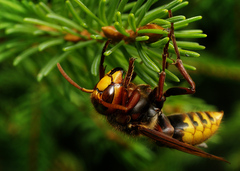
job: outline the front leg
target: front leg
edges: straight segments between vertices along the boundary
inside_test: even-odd
[[[173,95],[177,95],[194,94],[195,92],[195,84],[194,82],[184,67],[181,59],[177,59],[175,64],[178,69],[185,79],[189,84],[191,87],[192,88],[180,87],[176,87],[170,88],[164,92],[164,97],[168,97]]]
[[[105,59],[105,55],[104,54],[108,46],[111,41],[112,40],[107,40],[104,46],[102,51],[100,63],[99,68],[99,79],[100,77],[99,81],[100,80],[104,77],[105,73],[105,67],[103,65]]]
[[[165,97],[168,97],[172,95],[179,95],[190,94],[194,94],[195,92],[195,84],[194,82],[184,67],[181,59],[180,58],[180,54],[177,46],[176,39],[174,33],[174,28],[173,23],[171,23],[171,27],[172,31],[171,37],[177,58],[175,64],[173,64],[177,67],[181,74],[191,87],[191,88],[180,87],[176,87],[168,89],[164,94]]]
[[[138,91],[137,87],[132,87],[130,91],[129,89],[129,85],[132,78],[132,77],[134,70],[134,63],[135,59],[134,58],[130,58],[129,61],[129,67],[127,73],[126,72],[125,78],[123,82],[123,89],[121,93],[122,93],[122,100],[121,104],[113,104],[106,102],[102,100],[99,101],[99,103],[100,103],[106,107],[112,109],[116,109],[124,111],[126,113],[132,109],[138,102],[141,96],[139,90]]]
[[[159,76],[159,84],[157,90],[156,97],[156,101],[160,104],[162,105],[166,99],[166,97],[172,96],[173,95],[177,95],[194,94],[195,92],[195,84],[194,82],[184,67],[181,59],[180,58],[180,54],[177,46],[176,39],[174,33],[174,26],[172,22],[171,25],[170,32],[168,36],[172,41],[177,58],[175,63],[173,64],[177,67],[181,74],[189,84],[191,87],[192,88],[178,87],[174,87],[167,90],[163,93],[163,89],[165,80],[165,75],[166,75],[165,71],[166,65],[166,59],[168,56],[168,49],[169,43],[168,41],[164,48],[162,57],[163,61],[162,71]],[[172,17],[172,14],[170,9],[169,12],[169,17]]]
[[[124,105],[125,106],[128,100],[130,93],[129,95],[129,90],[128,90],[130,82],[132,79],[133,74],[134,70],[134,64],[135,58],[130,58],[129,61],[129,65],[128,70],[125,76],[123,83],[123,87],[122,100],[122,105]]]
[[[99,100],[99,103],[108,108],[111,109],[121,110],[126,112],[126,113],[132,109],[137,103],[139,100],[141,96],[138,90],[136,89],[135,89],[127,101],[126,105],[116,104],[109,103],[102,100],[103,99]]]

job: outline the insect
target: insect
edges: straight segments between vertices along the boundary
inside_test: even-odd
[[[96,110],[101,114],[106,116],[109,123],[117,129],[132,136],[143,135],[153,140],[159,145],[175,149],[198,156],[220,160],[225,162],[229,162],[222,158],[205,152],[194,146],[202,143],[214,134],[218,128],[223,116],[223,112],[194,112],[165,116],[162,110],[166,98],[176,95],[195,94],[195,83],[183,66],[175,39],[173,22],[168,35],[169,39],[163,50],[162,59],[162,70],[159,74],[159,79],[158,86],[153,89],[148,85],[136,85],[132,83],[134,68],[134,58],[130,58],[128,70],[123,79],[123,68],[114,68],[105,75],[105,68],[103,65],[105,56],[104,53],[110,41],[107,41],[103,49],[99,69],[99,74],[100,80],[92,90],[81,87],[70,78],[64,71],[59,63],[57,65],[59,70],[66,80],[74,86],[84,92],[91,93],[91,101]],[[165,79],[166,59],[168,56],[168,49],[170,40],[172,40],[177,58],[174,64],[186,80],[190,86],[190,88],[182,87],[173,87],[163,91]]]

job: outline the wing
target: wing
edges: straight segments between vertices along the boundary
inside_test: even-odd
[[[223,161],[229,163],[228,161],[223,158],[207,153],[201,150],[200,149],[182,142],[175,139],[169,136],[168,136],[161,132],[144,127],[140,126],[138,127],[140,132],[140,133],[150,138],[159,142],[163,145],[167,147],[172,148],[188,153],[202,157],[215,159],[218,160]]]

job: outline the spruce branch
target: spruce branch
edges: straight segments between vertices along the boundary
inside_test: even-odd
[[[49,61],[45,61],[45,66],[40,70],[37,78],[39,81],[51,71],[55,63],[68,57],[69,53],[81,52],[79,60],[85,62],[94,77],[98,74],[96,69],[99,64],[99,54],[95,57],[88,51],[86,47],[96,49],[96,52],[100,52],[103,42],[107,39],[112,39],[112,45],[105,53],[106,56],[114,56],[110,59],[106,58],[109,67],[120,66],[128,60],[124,55],[128,50],[129,55],[138,58],[136,67],[136,71],[144,67],[146,72],[142,75],[138,72],[140,78],[151,85],[156,85],[157,81],[157,74],[153,74],[145,69],[147,68],[154,72],[160,72],[161,68],[160,65],[162,49],[168,40],[168,30],[170,23],[174,23],[176,39],[203,38],[207,36],[200,30],[184,30],[183,28],[196,21],[201,20],[201,16],[187,18],[183,15],[177,15],[168,19],[168,10],[176,11],[188,5],[188,1],[174,0],[162,6],[149,10],[151,6],[157,2],[156,0],[146,1],[139,0],[130,3],[126,0],[116,1],[111,1],[101,0],[97,7],[92,1],[78,0],[67,0],[56,8],[56,5],[49,6],[42,1],[36,5],[30,1],[26,1],[20,2],[15,0],[11,1],[0,0],[0,4],[4,7],[3,11],[0,15],[2,22],[0,28],[5,34],[1,37],[9,37],[0,48],[8,52],[0,53],[0,61],[15,55],[14,65],[19,65],[20,63],[36,53],[44,53],[49,55]],[[197,57],[200,55],[194,50],[203,50],[205,47],[195,42],[177,40],[181,57]],[[166,72],[168,78],[174,81],[179,81],[178,77],[168,70]],[[170,41],[169,50],[173,59],[175,52],[172,44]],[[197,69],[190,65],[184,64],[187,69],[194,70]],[[28,37],[28,43],[22,43],[24,35]],[[82,56],[88,56],[88,61],[81,60]],[[171,65],[173,61],[171,58],[166,61]],[[59,57],[51,54],[56,51]],[[19,33],[23,35],[12,38]],[[118,53],[123,50],[125,48],[125,53]],[[149,83],[149,77],[154,78]]]
[[[1,137],[1,158],[5,160],[1,164],[1,170],[54,170],[96,170],[98,166],[109,166],[109,159],[118,164],[120,170],[154,170],[158,168],[167,168],[173,170],[189,168],[189,163],[195,163],[195,158],[179,153],[176,158],[185,158],[186,162],[182,161],[169,166],[176,154],[164,149],[157,152],[147,145],[148,141],[135,140],[113,131],[102,117],[97,115],[93,110],[88,94],[80,93],[63,81],[56,68],[56,63],[61,62],[67,72],[76,82],[87,88],[93,88],[98,81],[99,67],[103,46],[108,37],[104,33],[104,27],[113,30],[118,36],[105,52],[106,58],[104,65],[107,65],[106,72],[115,67],[122,67],[126,72],[128,65],[128,60],[132,57],[136,58],[134,71],[138,74],[134,83],[145,83],[154,87],[158,85],[158,72],[161,71],[162,49],[169,40],[168,29],[173,21],[177,40],[177,44],[186,70],[196,70],[190,75],[199,74],[208,78],[220,79],[225,86],[227,81],[234,83],[240,80],[240,69],[237,60],[232,61],[222,60],[205,53],[203,58],[199,57],[199,51],[206,48],[196,41],[207,36],[192,24],[201,20],[201,16],[189,16],[178,10],[183,8],[188,11],[188,1],[173,0],[152,1],[151,8],[147,9],[146,1],[137,0],[133,1],[123,0],[118,1],[110,0],[79,0],[88,10],[83,10],[75,0],[0,0],[0,62],[1,113],[0,117]],[[182,111],[218,110],[215,106],[207,104],[201,99],[188,96],[180,96],[167,99],[163,109],[166,114]],[[165,86],[171,86],[171,81],[180,82],[179,72],[173,69],[175,54],[172,42],[170,42],[169,49],[168,67],[165,71],[167,75]],[[238,58],[230,53],[236,42],[227,34],[228,39],[224,41],[231,45],[223,50],[233,59]],[[234,113],[234,122],[227,126],[238,125],[236,118],[239,110],[239,106]],[[174,17],[168,18],[168,12],[170,8]],[[118,21],[120,29],[113,27]],[[226,135],[230,137],[229,130],[225,129]],[[162,26],[157,28],[151,28],[149,26]],[[236,101],[235,97],[231,97],[232,101]],[[89,10],[94,16],[88,15]],[[212,98],[218,101],[218,96]],[[42,82],[37,84],[35,79]],[[211,80],[209,86],[211,92]],[[123,35],[127,33],[131,36]],[[152,37],[157,37],[154,41]],[[232,87],[237,87],[235,83]]]

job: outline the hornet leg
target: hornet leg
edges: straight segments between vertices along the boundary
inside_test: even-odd
[[[174,26],[172,22],[171,24],[170,33],[168,34],[169,40],[166,44],[163,50],[162,61],[163,59],[162,66],[162,71],[159,75],[159,81],[157,90],[156,95],[156,100],[158,103],[159,107],[162,107],[164,102],[167,99],[165,98],[174,95],[180,95],[191,94],[195,93],[195,84],[194,82],[184,67],[181,59],[180,58],[180,54],[176,43],[176,39],[174,33]],[[176,62],[174,64],[178,69],[182,75],[189,84],[192,87],[190,88],[180,87],[176,87],[170,88],[164,92],[163,91],[164,84],[166,75],[165,71],[166,67],[166,59],[168,56],[168,50],[170,39],[172,40],[175,51],[175,52],[177,56]],[[172,17],[172,14],[170,9],[169,12],[169,17]]]
[[[104,77],[105,73],[105,67],[103,65],[105,57],[105,55],[104,54],[108,46],[111,41],[112,40],[107,40],[104,46],[102,51],[100,63],[99,68],[99,79],[100,77],[99,81],[100,80]]]

